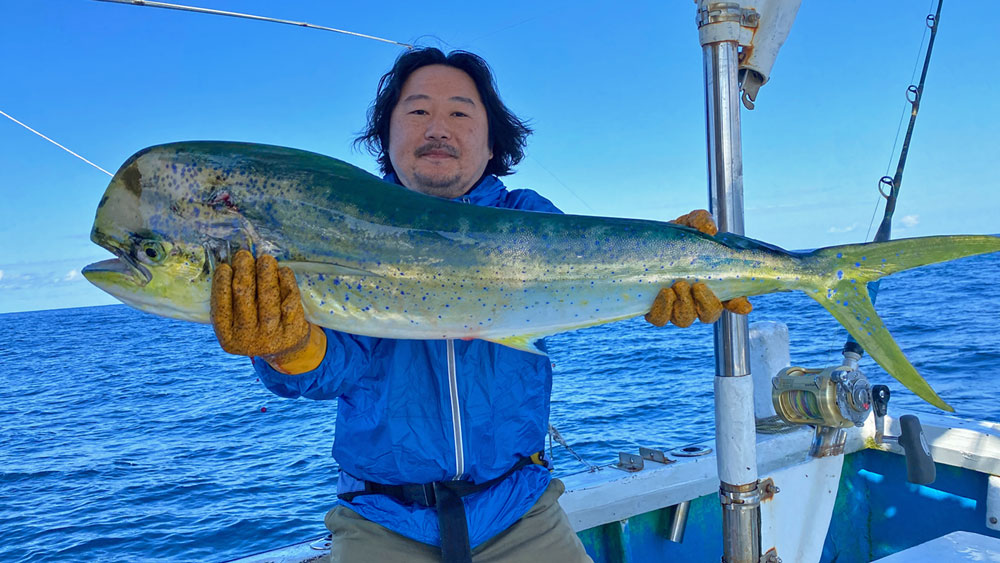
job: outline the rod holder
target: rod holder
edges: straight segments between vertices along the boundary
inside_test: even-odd
[[[682,543],[690,509],[690,501],[684,501],[675,506],[674,515],[668,533],[668,540],[675,543]]]

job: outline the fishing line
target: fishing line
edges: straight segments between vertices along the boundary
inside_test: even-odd
[[[556,10],[550,10],[550,12],[540,14],[505,25],[483,34],[479,35],[472,39],[460,43],[465,44],[473,44],[480,40],[493,35],[519,26],[534,20],[538,19]]]
[[[913,84],[911,74],[911,84],[907,89],[907,99],[910,105],[910,118],[899,156],[894,176],[890,178],[887,174],[879,180],[878,186],[880,194],[885,200],[883,218],[873,239],[876,243],[891,240],[892,221],[901,185],[903,173],[916,120],[918,114],[928,69],[939,24],[943,0],[936,0],[937,4],[936,13],[926,15],[925,23],[930,32],[918,86]],[[849,334],[844,347],[845,358],[848,351],[863,355],[863,349]],[[876,302],[881,280],[867,283],[867,287],[872,305]],[[889,194],[882,190],[883,185],[889,186]]]
[[[906,113],[911,109],[911,105],[908,100],[903,106],[897,128],[896,134],[884,174],[888,175],[891,169],[892,163],[895,158],[895,154]],[[927,38],[930,28],[925,26],[917,52],[915,56],[914,65],[911,74],[910,84],[913,84],[917,74],[917,70],[920,66],[924,49],[924,44]],[[930,13],[936,0],[932,0],[926,12]]]
[[[207,14],[241,18],[267,22],[285,24],[323,31],[327,31],[398,45],[411,50],[415,47],[410,44],[399,42],[370,35],[297,21],[274,18],[249,14],[211,9],[177,4],[143,0],[95,0],[97,1],[130,5],[161,8]]]
[[[90,165],[113,178],[113,174],[75,152],[27,125],[4,112],[0,109],[0,115],[4,116],[53,144]]]
[[[580,196],[567,185],[563,182],[553,173],[539,161],[531,155],[527,156],[550,175],[562,186],[592,212],[596,214],[597,212]]]

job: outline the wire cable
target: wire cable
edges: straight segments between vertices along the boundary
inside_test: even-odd
[[[291,25],[324,31],[328,31],[397,45],[411,50],[415,47],[410,44],[399,42],[370,35],[297,21],[281,19],[242,13],[160,2],[143,0],[95,0],[97,1],[130,5],[161,8],[240,18]]]
[[[75,152],[43,134],[4,112],[0,109],[0,114],[35,134],[39,136],[60,148],[83,161],[111,177],[113,177],[113,174]]]

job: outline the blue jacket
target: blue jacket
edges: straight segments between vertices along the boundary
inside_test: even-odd
[[[460,478],[479,483],[499,477],[523,457],[542,450],[547,432],[552,373],[549,358],[480,340],[399,340],[360,336],[326,329],[328,346],[323,362],[313,371],[296,375],[282,375],[262,360],[253,363],[263,385],[280,396],[316,399],[339,399],[333,453],[342,470],[337,492],[361,490],[355,478],[387,484],[425,483]],[[464,498],[471,544],[477,546],[514,524],[537,501],[551,480],[547,468],[531,464],[487,490]],[[435,509],[404,505],[382,495],[362,495],[345,504],[366,518],[413,539],[432,545],[441,544]],[[560,213],[552,203],[532,190],[507,190],[496,176],[487,176],[465,195],[455,200],[476,205]]]

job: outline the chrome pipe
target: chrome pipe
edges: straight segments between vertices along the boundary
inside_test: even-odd
[[[720,230],[744,235],[742,168],[738,75],[739,65],[736,41],[706,44],[704,51],[708,153],[708,165],[710,209]],[[715,329],[716,374],[722,376],[744,376],[749,374],[748,338],[748,324],[746,316],[733,314],[726,311]]]
[[[717,457],[720,481],[720,499],[723,509],[723,561],[727,563],[758,563],[760,556],[760,511],[756,461],[756,438],[748,351],[749,331],[746,317],[725,312],[714,328],[716,365],[715,396]],[[744,234],[738,71],[739,64],[736,39],[703,41],[710,210],[721,231]]]
[[[723,483],[720,489],[723,512],[723,563],[760,563],[760,499],[759,490],[756,483],[750,485],[736,486]]]
[[[677,543],[682,543],[687,523],[691,501],[684,501],[675,506],[673,518],[668,532],[667,539],[672,542]]]

